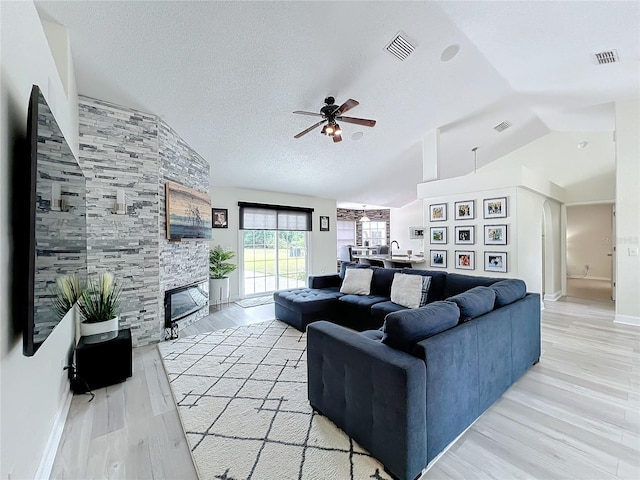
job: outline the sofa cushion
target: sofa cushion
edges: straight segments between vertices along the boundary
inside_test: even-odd
[[[394,269],[378,267],[372,267],[373,273],[371,288],[371,294],[386,297],[389,299],[391,295],[391,288],[395,273],[401,272],[401,269]]]
[[[400,273],[395,273],[391,288],[391,300],[392,302],[408,308],[417,308],[426,305],[427,301],[427,296],[431,279],[432,278],[428,276],[412,275]]]
[[[412,348],[416,343],[443,331],[455,326],[458,322],[460,314],[459,308],[455,303],[447,301],[438,301],[416,309],[408,309],[388,314],[385,319],[383,342],[391,347],[411,353]]]
[[[373,273],[372,269],[362,269],[348,268],[345,272],[345,276],[341,287],[340,292],[344,294],[359,295],[369,295],[371,288],[371,281]]]
[[[458,305],[460,312],[460,321],[464,322],[470,319],[480,316],[493,310],[495,301],[495,292],[490,287],[478,286],[459,294],[448,298],[447,300]]]
[[[403,306],[395,303],[391,301],[385,301],[383,302],[377,303],[371,306],[371,318],[375,320],[382,325],[387,314],[398,311],[405,310],[408,308]]]
[[[313,313],[328,309],[335,303],[336,299],[343,295],[336,290],[321,290],[304,288],[299,289],[283,290],[274,293],[274,299],[275,303],[279,304],[303,313]]]
[[[427,303],[445,299],[445,287],[448,274],[444,272],[440,271],[424,270],[408,268],[402,269],[402,273],[427,276],[431,277],[430,285],[427,297]]]
[[[446,285],[444,291],[445,299],[467,291],[476,286],[489,286],[503,279],[504,278],[495,278],[452,273],[447,274]]]
[[[494,291],[496,296],[495,301],[495,308],[502,307],[522,298],[526,295],[526,286],[525,282],[519,279],[507,279],[494,283],[489,287]]]
[[[383,336],[383,332],[380,330],[369,330],[361,332],[361,335],[376,341],[382,341]]]
[[[340,279],[344,280],[346,270],[349,269],[354,268],[358,269],[359,268],[370,268],[370,265],[358,264],[360,263],[352,262],[343,262],[342,261],[339,275]]]

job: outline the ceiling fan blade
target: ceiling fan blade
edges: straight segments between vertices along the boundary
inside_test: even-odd
[[[319,122],[306,129],[294,136],[294,138],[299,138],[308,133],[319,126],[327,121],[328,120],[324,119]]]
[[[359,102],[353,99],[349,99],[341,105],[334,113],[336,115],[340,115],[345,112],[353,108],[358,105],[359,105]]]
[[[338,134],[334,134],[332,138],[334,143],[338,143],[338,142],[342,141],[342,136]]]
[[[351,123],[360,125],[365,126],[371,127],[375,126],[376,122],[375,120],[365,119],[360,118],[348,117],[339,116],[335,119],[341,122]]]
[[[300,114],[314,116],[320,116],[322,117],[323,115],[319,113],[310,112],[302,111],[295,111],[292,113],[296,114]]]

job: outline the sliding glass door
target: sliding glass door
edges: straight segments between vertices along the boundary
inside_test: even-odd
[[[243,236],[243,290],[244,296],[269,293],[283,289],[302,287],[306,286],[307,266],[307,231],[271,230],[242,230]]]

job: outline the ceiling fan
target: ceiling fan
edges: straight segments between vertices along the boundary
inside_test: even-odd
[[[324,99],[325,105],[320,109],[320,113],[301,111],[293,111],[294,114],[317,116],[323,117],[322,120],[294,136],[294,138],[299,138],[325,123],[320,133],[327,135],[333,139],[334,143],[342,141],[342,131],[337,121],[356,124],[371,127],[375,126],[376,121],[374,120],[350,117],[343,116],[342,114],[360,104],[355,99],[349,99],[340,106],[336,106],[334,97],[330,96]]]

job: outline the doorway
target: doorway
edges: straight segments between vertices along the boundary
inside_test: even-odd
[[[613,204],[604,204],[572,205],[566,208],[566,293],[570,297],[599,301],[612,302],[614,298],[615,276],[614,265],[615,257]]]

